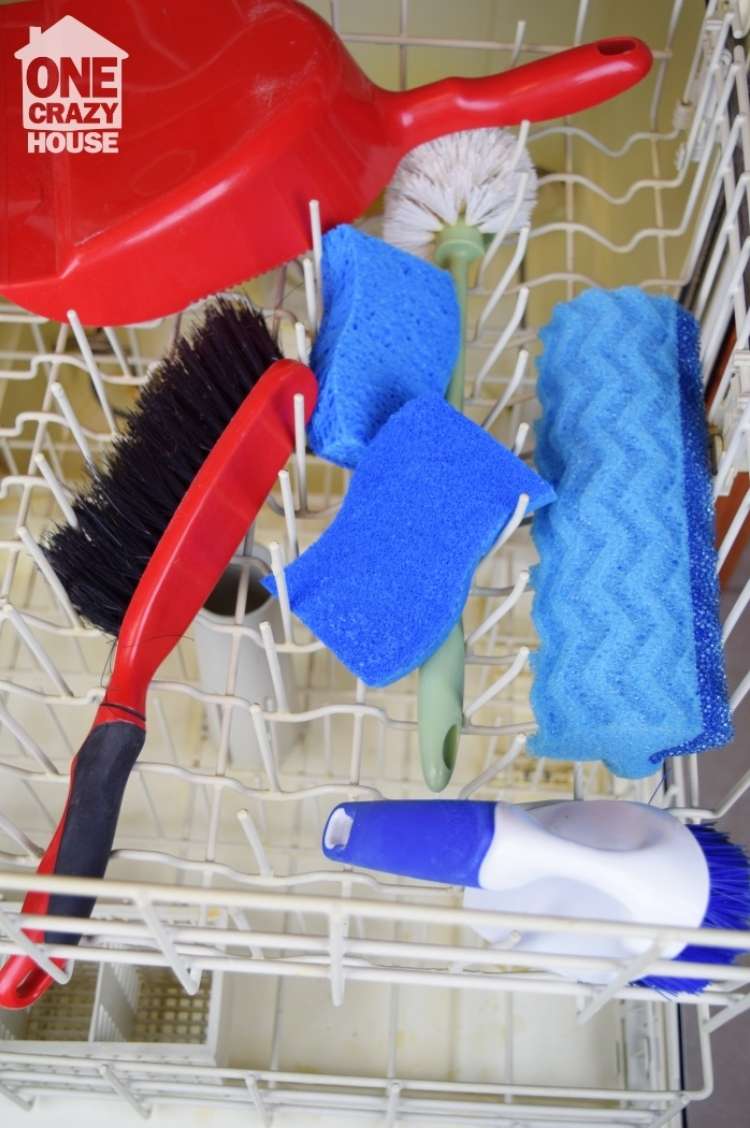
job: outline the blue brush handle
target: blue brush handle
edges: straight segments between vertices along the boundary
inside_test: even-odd
[[[465,886],[477,886],[479,870],[495,834],[495,803],[469,800],[420,800],[398,801],[383,800],[372,802],[347,802],[336,807],[328,818],[323,835],[322,852],[332,861],[380,871],[399,876]]]

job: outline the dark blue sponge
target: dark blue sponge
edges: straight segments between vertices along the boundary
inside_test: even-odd
[[[553,500],[553,488],[493,438],[434,394],[411,400],[389,419],[363,454],[339,514],[319,540],[285,570],[292,611],[358,676],[371,687],[389,684],[423,663],[441,644],[462,612],[474,571],[511,516],[522,493],[530,495],[529,512]],[[263,582],[275,594],[277,585],[270,577]]]
[[[446,271],[349,226],[343,225],[328,231],[323,239],[323,320],[310,357],[319,385],[319,397],[308,431],[310,446],[318,455],[347,468],[356,466],[363,451],[385,421],[409,399],[431,392],[444,394],[458,354],[460,331],[460,313],[452,279]]]

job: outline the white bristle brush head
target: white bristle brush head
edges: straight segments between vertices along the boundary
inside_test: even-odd
[[[493,127],[448,134],[416,147],[401,161],[386,192],[383,237],[389,243],[422,257],[430,257],[436,234],[460,220],[490,236],[503,229],[514,207],[523,176],[525,180],[522,197],[508,227],[508,235],[527,225],[536,200],[537,188],[536,172],[525,149],[519,148],[516,137],[509,131]]]

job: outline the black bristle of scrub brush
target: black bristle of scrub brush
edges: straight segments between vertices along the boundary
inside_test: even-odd
[[[179,339],[161,362],[142,391],[135,409],[126,416],[122,434],[116,439],[102,469],[94,473],[87,489],[74,500],[73,508],[78,524],[55,529],[44,549],[74,608],[82,617],[108,634],[116,635],[142,573],[176,509],[207,456],[245,397],[270,365],[281,355],[260,313],[244,303],[218,298],[207,308],[203,322],[190,335]]]

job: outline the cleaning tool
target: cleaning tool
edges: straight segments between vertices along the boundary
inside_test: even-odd
[[[176,645],[225,569],[294,447],[294,395],[303,394],[308,416],[314,404],[317,386],[309,368],[281,358],[261,316],[245,305],[215,303],[191,341],[182,338],[148,383],[103,471],[73,506],[78,526],[68,526],[55,534],[47,552],[75,608],[89,621],[118,637],[113,673],[90,732],[71,765],[68,803],[37,872],[100,878],[106,869],[125,785],[145,739],[146,691],[159,666]],[[0,971],[0,1006],[27,1007],[46,990],[53,980],[25,954],[11,957]],[[25,898],[24,913],[88,917],[94,898],[33,892]],[[81,938],[64,932],[29,930],[26,934],[36,942],[74,944]]]
[[[539,728],[529,747],[539,756],[583,760],[602,759],[615,774],[635,778],[653,774],[666,756],[700,751],[730,741],[732,729],[721,645],[710,473],[696,321],[672,299],[625,287],[615,291],[589,290],[555,309],[551,323],[539,333],[545,349],[538,363],[538,393],[543,412],[537,431],[536,466],[557,490],[556,504],[534,521],[533,535],[541,560],[534,573],[533,619],[541,642],[533,663],[532,705]]]
[[[383,234],[385,240],[416,255],[433,258],[437,264],[451,271],[461,311],[461,343],[465,342],[469,267],[485,254],[492,236],[504,230],[509,236],[527,224],[536,201],[537,177],[526,149],[518,149],[515,136],[499,127],[459,131],[424,143],[403,158],[386,192]],[[446,398],[461,411],[464,407],[465,347],[461,348]]]
[[[0,48],[5,80],[0,87],[0,164],[7,176],[0,198],[0,293],[27,309],[62,321],[73,307],[84,324],[122,324],[167,314],[291,259],[310,248],[308,201],[319,200],[323,230],[361,216],[388,182],[401,156],[426,140],[454,130],[560,117],[593,106],[634,86],[649,70],[652,56],[644,43],[632,37],[605,39],[535,61],[500,75],[470,79],[451,78],[400,93],[375,86],[362,72],[328,23],[304,4],[288,0],[214,0],[207,20],[205,0],[168,0],[102,4],[101,0],[32,0],[0,7]],[[95,98],[97,123],[89,130],[58,130],[51,112],[69,78],[56,68],[36,74],[39,53],[64,54],[64,44],[93,34],[109,41],[108,97]],[[24,91],[42,104],[33,121],[24,112]],[[86,141],[107,151],[69,151]]]
[[[322,850],[329,860],[406,877],[466,886],[464,904],[466,908],[686,928],[747,929],[750,925],[750,862],[744,850],[709,825],[686,826],[665,810],[634,802],[599,800],[549,802],[528,806],[467,800],[387,801],[341,803],[329,816],[323,834]],[[527,931],[513,944],[512,951],[629,960],[649,950],[653,940],[619,929],[610,934],[558,931]],[[733,949],[691,944],[687,948],[679,940],[661,944],[661,959],[730,964],[739,953]],[[710,982],[704,979],[650,976],[638,982],[665,992],[699,992]],[[492,923],[476,930],[491,943],[508,942],[509,931]],[[595,968],[575,977],[587,982],[608,982],[613,972]]]
[[[449,784],[455,766],[463,723],[465,664],[465,643],[462,619],[460,617],[439,647],[420,666],[418,677],[417,700],[418,740],[423,777],[428,787],[435,792],[442,791]]]
[[[420,256],[430,256],[452,274],[460,311],[460,346],[447,393],[448,402],[463,411],[466,357],[466,324],[470,267],[484,254],[493,235],[514,233],[527,223],[536,199],[536,173],[525,149],[519,149],[515,137],[503,129],[489,128],[457,132],[420,145],[402,160],[385,196],[384,238],[397,246]],[[420,669],[418,693],[418,724],[420,755],[426,782],[434,790],[442,790],[450,780],[457,755],[463,720],[464,650],[463,624],[459,619],[443,644]]]
[[[321,537],[284,571],[291,609],[358,677],[371,686],[386,685],[410,672],[438,647],[453,626],[465,602],[474,570],[512,515],[520,494],[527,493],[531,512],[555,496],[547,483],[482,429],[449,406],[441,396],[431,395],[410,400],[386,422],[362,455],[339,513]],[[270,576],[262,582],[276,595],[276,581]]]
[[[459,349],[459,310],[450,276],[446,272],[348,225],[341,225],[323,236],[323,319],[309,360],[319,384],[318,402],[308,432],[311,447],[318,455],[348,468],[356,467],[363,450],[390,415],[409,399],[431,392],[444,393]]]

